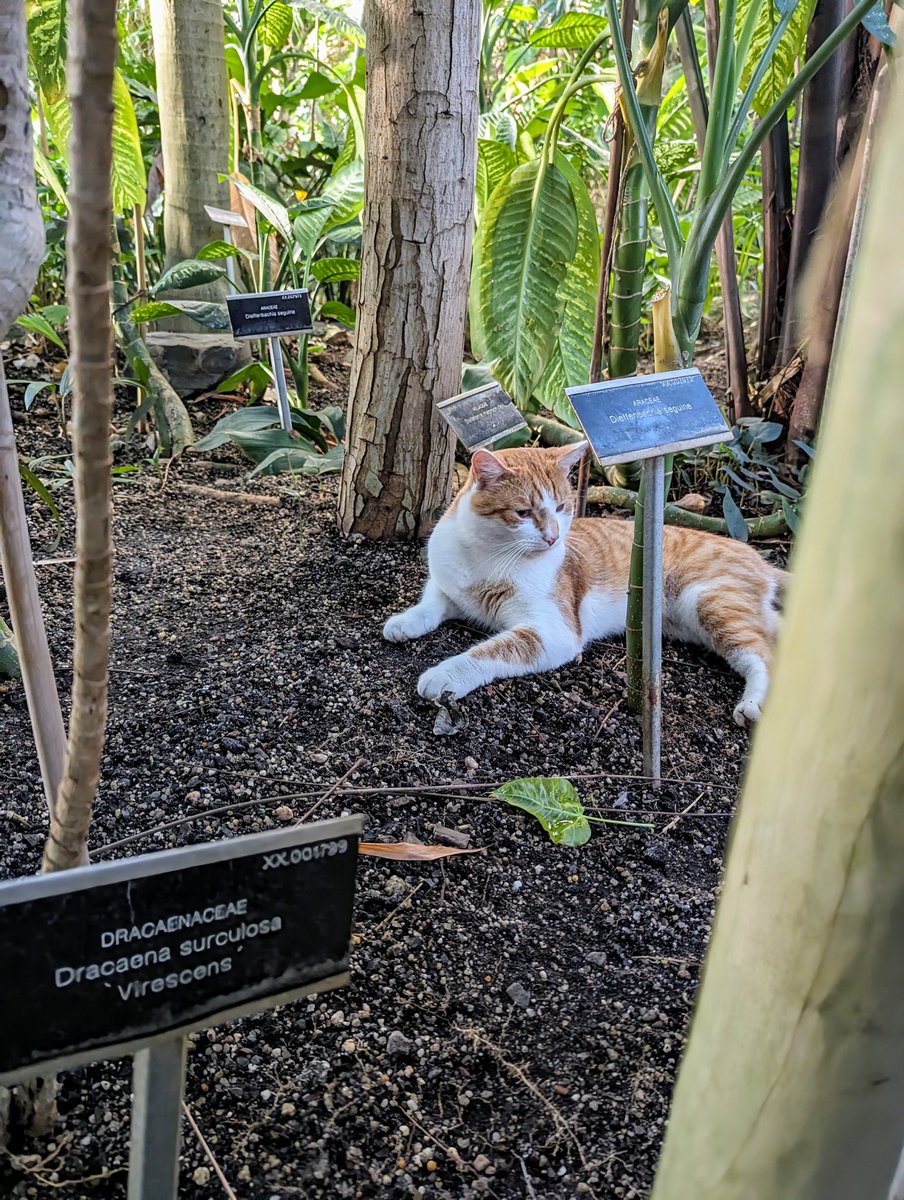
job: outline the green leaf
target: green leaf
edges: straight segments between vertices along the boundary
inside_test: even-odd
[[[881,3],[877,0],[876,4],[870,9],[862,19],[862,24],[872,36],[876,37],[881,43],[888,47],[894,47],[896,42],[895,35],[888,22],[884,8]]]
[[[282,435],[287,445],[296,446],[302,444],[280,428],[274,429],[279,423],[279,410],[273,405],[243,407],[226,415],[219,420],[209,434],[195,443],[192,450],[205,452],[215,449],[229,441],[264,431],[271,431]],[[294,409],[290,409],[293,427],[310,433],[312,422],[316,421],[316,414]],[[314,447],[305,441],[307,449],[313,451]]]
[[[226,276],[225,268],[208,261],[189,259],[175,264],[161,275],[157,282],[149,290],[150,296],[156,296],[163,291],[172,290],[184,290],[213,282]]]
[[[499,141],[482,138],[478,140],[476,186],[478,211],[482,212],[496,187],[517,165],[515,153],[509,145]]]
[[[558,289],[558,295],[564,306],[559,336],[559,344],[567,386],[577,386],[588,381],[596,313],[596,298],[600,267],[600,238],[595,208],[584,181],[565,155],[558,154],[555,161],[570,187],[578,219],[578,237],[574,256]],[[555,410],[559,413],[564,400],[566,411],[571,412],[571,404],[562,396]],[[568,423],[575,424],[572,413]]]
[[[356,323],[355,311],[349,306],[339,301],[329,301],[320,307],[319,316],[324,320],[332,319],[353,329]]]
[[[26,7],[28,51],[41,91],[51,103],[59,99],[65,92],[65,72],[67,57],[67,37],[66,0],[28,0]]]
[[[365,32],[361,24],[343,12],[315,0],[290,0],[293,6],[302,8],[311,15],[330,25],[339,32],[343,34],[356,45],[365,46]]]
[[[310,273],[318,282],[327,283],[356,280],[360,278],[360,261],[356,259],[336,257],[317,259],[310,268]]]
[[[68,195],[64,185],[55,167],[43,153],[39,144],[34,144],[33,149],[36,172],[39,178],[52,190],[63,207],[68,211],[70,207]]]
[[[130,216],[136,206],[143,208],[146,200],[147,179],[134,107],[128,85],[117,69],[114,74],[113,87],[114,112],[112,138],[113,157],[111,181],[114,212]],[[60,156],[66,161],[71,130],[71,115],[67,97],[62,95],[53,101],[45,97],[44,109],[47,125]]]
[[[793,535],[797,535],[800,525],[800,517],[795,507],[786,498],[782,497],[781,502],[781,508],[787,524]]]
[[[40,313],[26,313],[19,317],[15,323],[21,327],[39,335],[49,340],[65,351],[67,347],[45,316]]]
[[[49,511],[55,523],[58,535],[52,545],[52,549],[56,549],[62,535],[62,523],[59,511],[51,493],[45,484],[37,475],[32,468],[19,460],[19,472],[22,479],[35,493],[42,501]]]
[[[259,474],[298,473],[308,475],[321,475],[341,471],[344,452],[344,446],[336,445],[326,454],[312,454],[296,447],[276,449],[260,462],[250,473],[247,478],[251,479]]]
[[[113,150],[112,183],[114,212],[130,215],[135,207],[144,208],[147,192],[147,179],[134,105],[126,82],[120,71],[115,70],[113,87],[114,113],[112,138]]]
[[[11,630],[4,620],[0,616],[0,676],[13,677],[21,677],[21,671],[18,657]]]
[[[26,411],[29,410],[37,395],[42,391],[48,388],[53,388],[53,383],[49,381],[33,381],[28,384],[25,391],[23,399],[23,404]],[[19,382],[11,380],[7,382]]]
[[[478,137],[482,140],[497,141],[503,143],[514,151],[518,137],[518,125],[508,110],[493,113],[481,114],[478,123]]]
[[[208,243],[199,250],[195,259],[202,262],[214,261],[239,256],[241,252],[238,247],[222,240],[215,240]]]
[[[184,301],[154,301],[136,308],[129,314],[132,322],[140,324],[177,316],[186,316],[208,329],[216,331],[230,329],[230,323],[226,304],[195,300]]]
[[[536,159],[517,168],[496,188],[488,203],[480,229],[477,286],[482,356],[488,359],[494,376],[520,407],[526,407],[546,368],[558,336],[564,306],[558,292],[578,245],[578,217],[571,187],[559,167]]]
[[[725,488],[723,495],[722,511],[731,537],[744,542],[748,541],[748,528],[742,514],[730,492]]]
[[[312,443],[287,432],[280,427],[246,432],[234,432],[230,437],[248,458],[257,464],[261,463],[276,450],[289,450],[302,452],[306,455],[317,454],[317,449]]]
[[[539,821],[555,844],[571,846],[584,845],[590,838],[590,826],[575,788],[569,780],[552,777],[533,777],[510,781],[494,791],[493,796],[529,813]]]
[[[313,202],[307,202],[293,222],[294,234],[304,257],[309,259],[330,228],[345,224],[359,213],[363,204],[364,181],[363,164],[356,159],[331,176],[318,197],[316,206]]]
[[[601,33],[605,31],[608,22],[601,16],[589,13],[571,12],[563,16],[551,26],[534,31],[529,39],[531,45],[537,47],[560,49],[585,49]]]
[[[787,29],[778,44],[753,100],[753,109],[761,118],[778,98],[792,78],[796,61],[803,51],[807,32],[817,0],[799,0]],[[749,52],[741,72],[740,88],[746,88],[782,15],[782,7],[773,0],[739,0],[736,22],[736,29],[742,27],[751,3],[760,5]]]
[[[533,5],[518,3],[510,5],[506,10],[505,15],[506,20],[513,22],[523,22],[536,20],[538,16],[538,9]]]
[[[252,361],[239,368],[223,380],[217,386],[217,392],[228,393],[235,392],[246,383],[250,383],[252,395],[258,396],[263,393],[272,378],[272,372],[267,365],[261,362]]]
[[[298,100],[314,100],[333,93],[339,89],[341,85],[321,72],[315,70],[310,73],[302,89],[295,95]]]
[[[265,45],[278,50],[282,49],[288,41],[291,32],[294,16],[292,9],[289,4],[277,0],[266,9],[258,27],[258,38]]]
[[[255,208],[273,228],[277,230],[286,241],[291,241],[292,231],[288,211],[285,206],[244,179],[233,177],[232,181],[238,190]]]

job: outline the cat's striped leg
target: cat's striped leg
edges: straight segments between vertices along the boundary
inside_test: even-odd
[[[401,642],[416,639],[436,629],[445,621],[459,615],[456,605],[438,586],[432,578],[428,578],[420,601],[415,605],[390,617],[384,625],[382,632],[384,639],[391,642]]]
[[[477,688],[501,678],[530,674],[553,669],[573,660],[581,649],[580,640],[562,621],[542,633],[534,626],[523,624],[487,639],[464,653],[449,658],[424,672],[418,682],[418,692],[425,698],[434,699],[449,691],[458,699]]]

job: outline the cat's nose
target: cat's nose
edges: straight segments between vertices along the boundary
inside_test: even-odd
[[[556,532],[548,531],[543,533],[543,539],[550,548],[558,541],[558,533]]]

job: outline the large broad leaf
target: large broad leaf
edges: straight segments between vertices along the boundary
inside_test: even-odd
[[[318,282],[327,283],[356,280],[360,277],[360,261],[356,259],[336,257],[318,259],[311,266],[310,273]]]
[[[205,244],[197,253],[196,259],[203,262],[210,262],[239,256],[242,252],[238,246],[218,239]]]
[[[514,150],[506,143],[495,140],[479,139],[477,154],[476,189],[478,213],[482,213],[489,199],[496,187],[515,167],[517,162]]]
[[[601,33],[605,31],[607,24],[605,17],[589,13],[572,12],[567,13],[551,26],[534,31],[529,38],[531,45],[538,47],[560,49],[577,49],[586,48]]]
[[[510,781],[494,791],[491,795],[533,815],[548,833],[553,843],[576,847],[585,844],[590,838],[590,826],[574,786],[568,780],[552,777],[534,777]]]
[[[16,324],[51,341],[65,351],[67,347],[43,313],[25,313],[17,319]]]
[[[263,44],[278,50],[283,48],[288,41],[291,32],[294,16],[291,6],[281,0],[275,0],[265,11],[258,27],[258,38]]]
[[[494,376],[520,407],[526,407],[545,370],[558,336],[564,302],[558,292],[578,244],[578,217],[571,187],[559,167],[536,160],[518,167],[494,191],[481,221],[476,276],[481,356],[489,360]]]
[[[291,240],[292,234],[291,224],[288,211],[285,206],[240,176],[232,175],[232,181],[239,192],[268,222],[275,229],[288,241]]]
[[[588,381],[593,342],[596,301],[600,267],[600,239],[595,209],[584,181],[565,155],[559,154],[556,161],[570,187],[578,219],[578,235],[575,253],[558,290],[559,298],[565,303],[559,336],[559,344],[567,386],[577,386]],[[563,396],[568,410],[571,406]]]
[[[22,674],[11,629],[0,616],[0,676],[18,677]]]
[[[478,121],[478,136],[480,140],[498,141],[507,145],[510,149],[514,150],[518,137],[518,127],[516,121],[508,110],[481,114]]]
[[[262,460],[258,464],[250,474],[249,479],[261,473],[274,474],[290,472],[308,475],[319,475],[339,472],[342,468],[344,446],[338,445],[325,454],[310,453],[296,447],[285,447],[273,451]]]
[[[28,0],[26,7],[28,51],[42,94],[52,103],[61,98],[65,90],[65,72],[67,57],[67,37],[66,0]]]
[[[807,32],[817,0],[798,0],[787,29],[778,44],[753,100],[753,109],[761,118],[779,97],[792,78],[795,64],[803,50]],[[739,0],[736,27],[742,27],[751,4],[757,4],[759,8],[749,53],[741,71],[741,89],[746,88],[783,14],[789,8],[786,0],[780,3],[775,0]]]
[[[290,0],[293,6],[301,8],[313,16],[330,25],[339,32],[343,34],[356,45],[365,46],[365,34],[362,25],[357,21],[341,11],[314,0]]]
[[[209,434],[194,444],[194,451],[208,452],[240,436],[252,435],[279,425],[280,419],[278,409],[271,405],[248,406],[228,414],[219,420]],[[286,444],[295,447],[302,445],[310,452],[315,451],[315,445],[325,450],[328,444],[323,434],[323,423],[320,419],[320,414],[292,408],[290,412],[293,428],[307,435],[312,440],[301,443],[287,435]],[[273,432],[285,432],[280,429]]]
[[[341,86],[339,82],[330,78],[321,72],[315,70],[310,73],[302,89],[295,95],[298,100],[307,100],[318,99],[325,95],[331,94],[339,90]]]
[[[356,322],[356,316],[354,311],[350,306],[339,301],[328,301],[320,307],[320,317],[325,320],[331,319],[354,329]]]
[[[723,493],[722,511],[731,537],[746,542],[748,538],[748,528],[742,514],[730,492],[726,488]]]
[[[896,42],[895,35],[889,24],[883,5],[877,0],[876,4],[866,13],[862,20],[862,24],[872,36],[888,47],[894,47]]]
[[[136,206],[143,208],[147,191],[146,173],[133,103],[128,87],[119,70],[114,73],[113,91],[114,111],[112,144],[113,148],[112,177],[113,205],[115,213],[131,215]],[[48,128],[58,151],[65,161],[68,154],[68,145],[71,132],[71,115],[67,97],[63,95],[53,102],[45,96],[44,110]]]
[[[161,275],[157,282],[149,291],[150,295],[155,296],[164,291],[171,290],[183,290],[213,282],[226,276],[225,268],[210,261],[188,259],[175,264]]]
[[[317,206],[309,202],[293,222],[294,234],[303,256],[309,259],[331,228],[346,224],[359,213],[363,204],[364,186],[363,164],[356,159],[331,176],[317,199]]]
[[[183,301],[154,301],[136,308],[129,314],[132,321],[138,324],[179,316],[186,316],[208,329],[216,331],[230,329],[230,323],[226,304],[196,300]]]

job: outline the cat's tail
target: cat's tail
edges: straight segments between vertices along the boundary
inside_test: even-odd
[[[775,586],[775,590],[773,594],[773,602],[777,607],[782,608],[784,604],[788,587],[791,579],[791,573],[785,569],[774,567],[772,569],[772,576]]]

